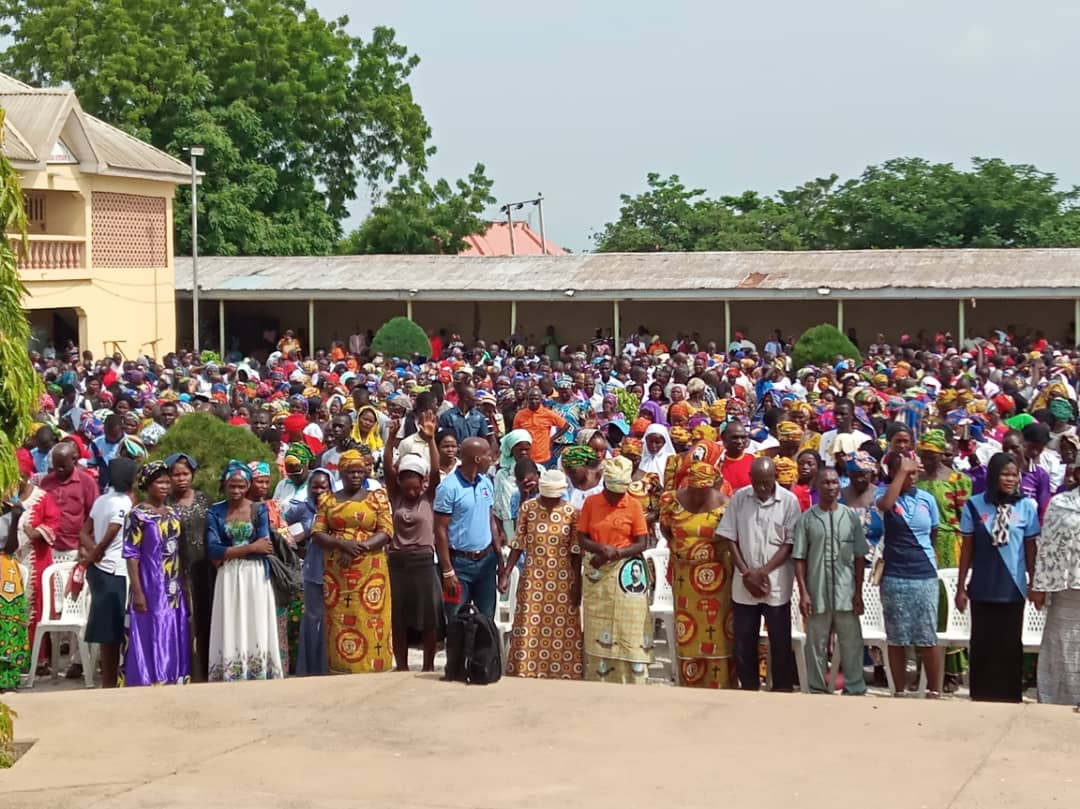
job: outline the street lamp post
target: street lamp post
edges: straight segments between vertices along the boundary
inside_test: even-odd
[[[197,208],[197,183],[198,179],[197,164],[197,158],[205,154],[205,148],[200,146],[192,146],[188,148],[190,154],[191,176],[191,212],[192,234],[192,306],[193,328],[193,351],[197,358],[200,352],[200,340],[198,262],[198,231]]]

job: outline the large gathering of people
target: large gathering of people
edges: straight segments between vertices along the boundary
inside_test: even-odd
[[[795,368],[790,337],[777,331],[760,350],[740,333],[729,347],[684,334],[667,343],[648,331],[576,345],[511,337],[495,344],[433,334],[431,356],[391,357],[372,352],[369,338],[309,351],[288,331],[274,350],[208,361],[186,350],[155,359],[96,358],[75,348],[30,356],[45,384],[36,425],[17,439],[21,484],[4,495],[0,531],[0,689],[15,689],[28,670],[49,674],[51,635],[31,660],[35,631],[49,605],[42,578],[49,565],[72,562],[91,597],[86,631],[105,687],[407,670],[410,647],[422,648],[422,669],[431,672],[447,627],[465,603],[490,616],[513,585],[515,612],[504,664],[507,675],[645,684],[659,631],[649,604],[657,586],[671,587],[674,618],[673,675],[685,687],[794,690],[801,670],[811,693],[863,694],[874,681],[905,697],[924,677],[927,698],[966,688],[974,700],[1019,702],[1031,687],[1043,703],[1080,704],[1080,470],[1077,399],[1080,352],[1010,328],[959,343],[946,334],[879,336],[857,356]],[[212,492],[192,485],[203,460],[194,448],[161,457],[156,449],[168,432],[192,413],[206,413],[263,441],[276,461],[230,458]],[[869,587],[878,589],[888,650],[882,658],[865,648],[860,619]],[[1038,656],[1023,653],[1024,620],[1032,609],[1046,615]],[[970,617],[970,639],[963,648],[941,645],[950,613]],[[794,664],[793,619],[805,633],[805,667]],[[87,665],[74,641],[66,677],[81,678]],[[655,565],[652,549],[663,549],[670,564]]]

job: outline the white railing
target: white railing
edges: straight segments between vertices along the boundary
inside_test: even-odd
[[[9,235],[16,249],[20,254],[19,265],[20,269],[77,269],[85,267],[85,239],[78,237],[32,235],[28,237],[27,253],[23,253],[18,237]]]

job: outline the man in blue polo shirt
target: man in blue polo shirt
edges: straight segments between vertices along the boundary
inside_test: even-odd
[[[461,465],[438,485],[435,498],[435,532],[448,618],[452,618],[463,604],[472,602],[480,612],[494,618],[496,602],[496,582],[503,563],[501,552],[503,535],[492,510],[494,491],[492,483],[485,473],[491,462],[489,444],[483,438],[471,437],[464,440],[460,448]]]

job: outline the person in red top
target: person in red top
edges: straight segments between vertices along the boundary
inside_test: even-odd
[[[55,446],[51,453],[52,470],[45,475],[40,484],[41,488],[54,499],[59,511],[59,525],[54,537],[52,549],[52,563],[77,561],[81,530],[98,495],[98,486],[93,476],[78,464],[78,451],[70,442],[62,441]],[[66,675],[67,679],[80,679],[84,674],[77,639],[72,639],[72,664]]]
[[[555,411],[542,406],[543,394],[537,386],[528,391],[526,408],[517,412],[514,418],[513,429],[525,429],[532,438],[530,457],[538,465],[549,465],[552,456],[551,449],[552,427],[560,434],[568,428],[568,422]]]
[[[750,471],[755,457],[746,451],[749,445],[749,435],[745,426],[739,422],[733,422],[728,425],[723,434],[723,440],[725,455],[722,464],[722,478],[729,483],[733,490],[737,490],[752,483]]]

